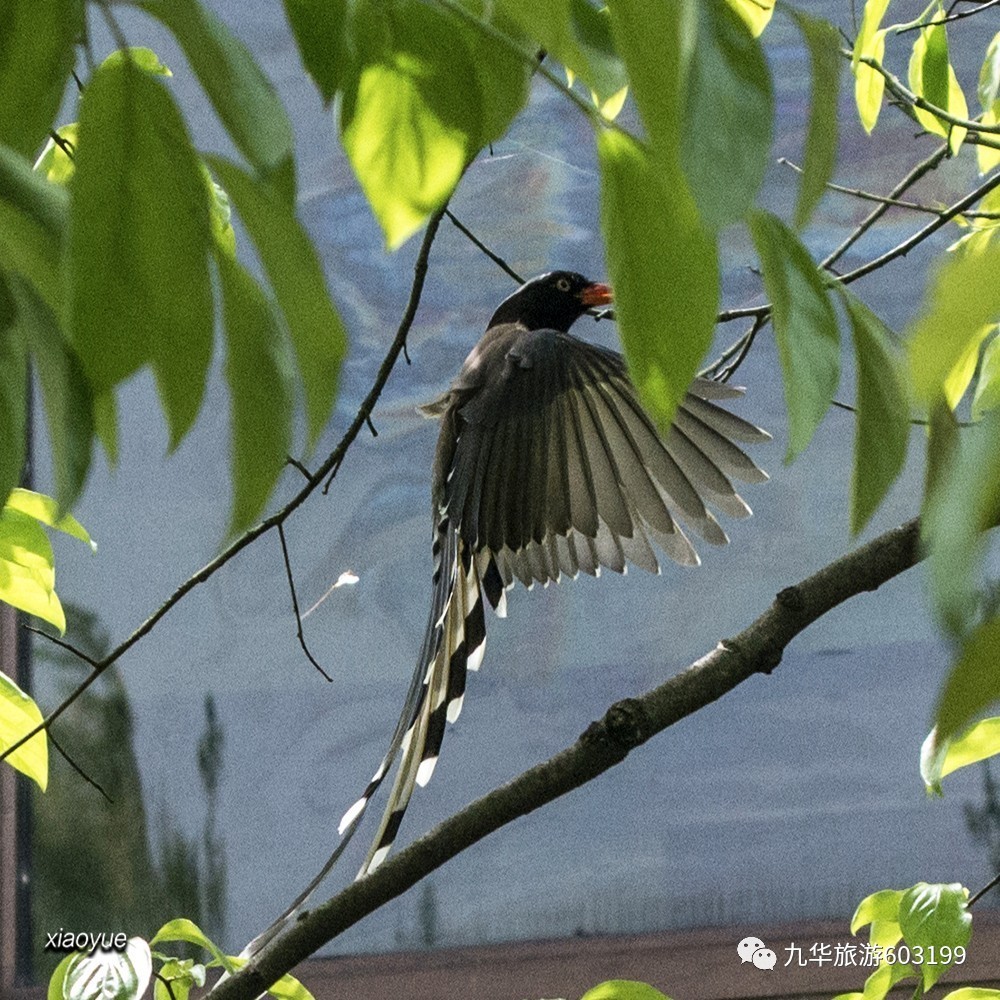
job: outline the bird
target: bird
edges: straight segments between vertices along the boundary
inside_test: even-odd
[[[375,795],[399,758],[382,818],[357,878],[375,870],[390,852],[415,787],[427,785],[437,763],[447,725],[456,722],[462,710],[468,672],[479,670],[485,651],[487,602],[499,617],[506,617],[506,592],[519,581],[529,588],[607,569],[624,574],[629,563],[659,574],[656,547],[681,566],[696,566],[700,561],[688,531],[717,546],[729,541],[711,508],[739,520],[752,512],[731,482],[762,483],[769,477],[736,443],[757,444],[771,439],[768,433],[717,404],[743,395],[744,389],[701,377],[694,379],[665,435],[643,408],[621,354],[571,335],[569,329],[585,312],[613,303],[611,286],[559,269],[532,278],[502,301],[448,389],[419,411],[441,422],[432,469],[432,598],[426,632],[402,712],[385,754],[364,791],[340,820],[338,847],[312,883],[255,944],[296,913],[341,855]]]

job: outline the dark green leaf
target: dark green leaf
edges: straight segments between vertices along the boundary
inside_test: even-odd
[[[982,532],[1000,523],[1000,412],[993,411],[979,424],[962,432],[960,452],[952,459],[931,457],[934,461],[933,477],[926,492],[922,521],[922,536],[930,551],[929,579],[932,599],[938,616],[950,631],[960,636],[967,631],[975,616],[977,572],[981,562],[984,542]],[[932,411],[932,419],[945,408],[942,403]],[[941,733],[942,737],[950,735],[953,730]]]
[[[800,184],[795,213],[795,226],[799,229],[805,226],[824,193],[826,184],[832,176],[835,166],[838,141],[838,107],[841,59],[839,50],[840,40],[837,32],[829,22],[811,17],[793,8],[789,8],[809,48],[812,80],[809,124],[806,138],[802,180]]]
[[[510,17],[535,44],[535,48],[543,50],[581,78],[603,101],[619,91],[627,83],[623,66],[616,53],[606,17],[586,0],[549,0],[545,4],[532,0],[499,0],[498,9]]]
[[[683,92],[682,82],[686,68],[682,55],[686,47],[682,42],[696,31],[696,12],[692,4],[686,1],[675,4],[641,4],[618,2],[609,5],[615,42],[627,67],[629,85],[650,141],[659,156],[672,167],[679,162]]]
[[[744,20],[723,0],[699,0],[697,36],[688,67],[681,133],[681,161],[697,205],[706,224],[718,229],[743,217],[751,205],[769,163],[773,112],[772,79],[759,42],[752,36]]]
[[[0,265],[23,276],[33,283],[47,304],[57,312],[61,307],[63,296],[62,277],[60,268],[63,236],[66,226],[69,197],[61,187],[51,184],[34,172],[22,158],[8,148],[0,146]]]
[[[5,501],[11,490],[19,484],[25,457],[26,427],[27,363],[23,333],[17,325],[9,325],[0,330],[0,427],[4,428],[0,436],[0,506]],[[0,281],[6,301],[16,310],[6,278],[0,272]]]
[[[64,510],[72,508],[82,489],[90,464],[93,434],[93,401],[90,387],[79,361],[67,342],[55,316],[26,283],[21,281],[14,286],[18,307],[18,321],[40,382],[44,409],[47,418],[57,502]]]
[[[946,25],[936,24],[923,30],[924,46],[922,56],[922,75],[923,97],[938,108],[947,109],[949,104],[949,51]]]
[[[90,80],[82,106],[71,225],[72,340],[87,374],[98,393],[108,390],[148,362],[153,366],[169,427],[172,448],[184,437],[200,407],[212,351],[213,307],[207,256],[211,236],[205,183],[182,118],[167,90],[156,78],[125,62],[100,68]]]
[[[284,0],[285,10],[304,64],[327,104],[332,100],[339,87],[345,68],[347,48],[347,0]]]
[[[924,991],[929,990],[954,962],[941,962],[942,948],[964,948],[970,941],[972,929],[972,917],[967,908],[968,891],[959,884],[938,884],[918,883],[904,893],[900,904],[899,919],[904,939],[911,949],[920,949],[926,955],[934,955],[936,961],[925,963],[920,967]]]
[[[703,227],[679,169],[671,177],[662,164],[635,141],[615,130],[602,130],[596,138],[601,174],[601,209],[609,271],[614,290],[619,329],[630,372],[644,405],[663,429],[669,424],[712,340],[719,294],[716,244]]]
[[[1000,698],[1000,666],[996,653],[1000,646],[1000,617],[994,617],[977,626],[963,645],[957,661],[947,677],[936,708],[935,719],[939,741],[946,740],[968,725],[973,718]]]
[[[853,533],[861,532],[904,466],[909,436],[909,406],[904,386],[900,356],[893,343],[891,332],[860,300],[845,292],[844,298],[851,324],[855,353],[857,377],[857,404],[854,467],[852,480],[851,529]]]
[[[25,156],[33,156],[42,145],[61,103],[75,58],[74,46],[83,29],[83,4],[78,0],[2,0],[0,6],[0,92],[0,141]]]
[[[285,352],[282,333],[271,305],[257,284],[241,265],[222,252],[217,258],[223,296],[226,346],[225,374],[229,386],[231,405],[233,506],[229,533],[237,534],[249,527],[264,509],[290,452],[293,400],[290,362]]]
[[[336,395],[340,367],[346,352],[346,335],[340,318],[328,295],[320,263],[310,241],[291,210],[272,188],[257,181],[235,165],[219,157],[210,156],[207,160],[232,199],[256,247],[288,327],[305,393],[309,446],[314,444],[330,415]]]
[[[295,203],[294,159],[294,139],[290,123],[274,88],[244,44],[232,34],[223,22],[196,0],[141,0],[140,6],[165,24],[178,41],[220,119],[239,150],[255,168],[271,181],[290,205]]]
[[[838,384],[840,371],[839,338],[836,317],[822,279],[812,258],[797,237],[779,220],[769,213],[755,212],[750,219],[750,228],[763,270],[764,285],[773,305],[773,320],[783,374],[789,419],[789,442],[786,460],[791,461],[805,449],[830,405]]]

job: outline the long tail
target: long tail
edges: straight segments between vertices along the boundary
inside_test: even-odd
[[[379,828],[357,879],[376,868],[390,851],[416,784],[424,787],[430,779],[439,755],[446,724],[455,721],[461,712],[468,670],[478,670],[485,651],[485,619],[479,568],[469,548],[462,542],[446,516],[436,526],[434,544],[433,600],[423,644],[400,717],[386,752],[360,798],[346,811],[339,824],[340,842],[317,875],[284,912],[243,950],[244,958],[259,952],[299,911],[339,859],[358,828],[371,801],[391,769],[398,755],[402,756]],[[486,590],[492,605],[502,614],[503,586],[492,560],[486,570]]]

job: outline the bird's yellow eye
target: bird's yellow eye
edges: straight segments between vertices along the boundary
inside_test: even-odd
[[[563,292],[568,292],[570,289],[570,283],[568,279],[564,278],[557,279],[556,285],[557,289]]]

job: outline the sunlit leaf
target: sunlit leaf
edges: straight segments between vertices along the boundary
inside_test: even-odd
[[[204,987],[206,980],[206,970],[203,964],[196,963],[191,959],[170,959],[162,964],[154,984],[154,1000],[188,1000],[192,987]]]
[[[626,86],[603,102],[595,92],[591,92],[592,99],[604,117],[611,121],[617,118],[624,106],[628,95],[628,87]]]
[[[871,133],[880,113],[885,82],[884,77],[875,69],[859,61],[863,58],[870,58],[881,64],[884,56],[886,30],[879,28],[890,0],[866,0],[862,21],[856,40],[852,57],[852,70],[855,76],[855,99],[861,122],[867,133]]]
[[[620,91],[627,81],[621,61],[616,53],[606,15],[585,0],[548,0],[544,4],[533,0],[497,0],[497,8],[512,19],[535,44],[535,48],[544,50],[585,82],[604,101]]]
[[[0,673],[0,751],[5,750],[44,721],[36,702],[20,689],[6,674]],[[36,782],[44,792],[47,786],[48,772],[47,738],[42,731],[4,759],[12,766]],[[0,581],[3,577],[3,569],[0,565]]]
[[[1000,990],[983,987],[961,987],[944,995],[943,1000],[1000,1000]]]
[[[602,983],[587,991],[580,1000],[670,1000],[665,994],[646,983],[626,980],[615,980]]]
[[[5,0],[1,7],[3,28],[0,35],[0,141],[25,156],[33,156],[43,143],[61,103],[75,58],[75,44],[84,27],[83,3],[78,0]]]
[[[85,370],[97,392],[108,390],[148,362],[152,365],[170,432],[171,447],[175,447],[190,427],[200,407],[212,352],[213,302],[206,255],[211,239],[205,183],[183,120],[170,95],[160,80],[124,62],[103,66],[91,77],[82,105],[70,237],[70,277],[72,289],[72,340]]]
[[[909,438],[909,406],[905,390],[900,353],[894,346],[890,331],[861,301],[851,295],[844,295],[852,330],[857,372],[857,412],[851,498],[851,530],[855,533],[861,532],[904,466]]]
[[[290,123],[275,90],[248,49],[217,16],[196,0],[142,0],[141,7],[164,23],[178,41],[220,119],[239,150],[256,169],[273,183],[289,205],[294,204],[295,194],[294,165],[294,139]]]
[[[903,937],[898,920],[900,904],[903,896],[903,891],[885,889],[870,895],[859,904],[851,920],[851,933],[856,934],[864,927],[870,925],[869,939],[871,944],[886,948],[894,945]]]
[[[271,494],[291,449],[291,421],[293,405],[291,360],[283,351],[282,333],[271,306],[257,284],[235,260],[220,253],[218,260],[223,296],[226,344],[225,370],[231,401],[233,507],[229,532],[234,535],[249,527],[260,514]]]
[[[283,0],[286,13],[305,67],[316,84],[325,102],[330,103],[339,88],[347,57],[347,22],[348,0]]]
[[[33,283],[48,306],[57,312],[61,310],[63,298],[63,283],[61,269],[62,242],[66,225],[69,200],[66,191],[35,174],[21,156],[0,145],[0,266],[20,274]]]
[[[352,166],[392,249],[402,244],[451,193],[471,156],[510,122],[515,107],[502,124],[493,114],[498,98],[487,94],[466,35],[453,17],[412,0],[381,6],[370,2],[353,18],[355,57],[349,78],[345,81],[340,121],[342,142]],[[523,85],[523,65],[513,79],[498,78],[490,84],[500,91],[509,83],[516,93]]]
[[[1000,754],[1000,718],[992,717],[975,723],[959,735],[941,740],[938,735],[934,728],[925,740],[921,750],[921,775],[928,791],[940,794],[940,782],[946,776],[955,771]]]
[[[129,61],[143,71],[152,75],[168,77],[173,75],[169,67],[164,64],[153,50],[146,47],[129,47],[125,49],[116,49],[106,57],[102,65],[120,66],[124,62]]]
[[[786,460],[791,461],[807,446],[832,401],[840,377],[839,336],[836,318],[824,284],[809,253],[795,235],[779,220],[769,213],[755,212],[750,219],[750,230],[762,265],[764,285],[772,303],[774,327],[784,379],[786,401],[789,415],[789,441]]]
[[[346,334],[339,316],[330,299],[316,251],[291,209],[266,185],[261,184],[233,164],[219,157],[209,157],[208,161],[233,201],[256,247],[288,327],[305,393],[309,447],[314,444],[329,418],[336,396],[340,367],[346,351]]]
[[[751,204],[769,163],[773,112],[772,78],[759,42],[749,32],[745,24],[724,0],[701,0],[697,5],[697,36],[688,64],[681,132],[681,161],[701,216],[709,226],[720,228],[743,217]]]
[[[45,532],[37,522],[28,516],[7,506],[0,513],[0,600],[51,623],[61,632],[65,631],[65,616],[54,586],[54,566],[51,545]]]
[[[986,413],[1000,406],[1000,336],[997,335],[1000,328],[994,327],[992,337],[987,344],[983,354],[979,377],[973,398],[971,410],[973,419],[978,420]]]
[[[61,513],[58,504],[52,497],[23,488],[13,490],[7,501],[8,507],[33,518],[43,524],[86,543],[94,552],[98,547],[87,531],[73,515]]]
[[[615,290],[616,316],[630,372],[643,403],[661,427],[666,427],[712,341],[719,291],[716,245],[701,224],[682,175],[676,171],[672,180],[661,163],[633,140],[614,130],[603,130],[596,138],[601,172],[601,217],[606,243],[609,274]],[[675,321],[678,316],[685,317],[682,329]]]
[[[979,172],[984,175],[1000,165],[1000,148],[989,146],[984,143],[979,143],[976,147],[977,164]],[[1000,109],[996,103],[993,108],[983,113],[981,120],[984,126],[995,127],[1000,123]]]
[[[755,37],[759,36],[770,21],[775,7],[775,0],[726,0],[729,4],[743,19]]]
[[[52,183],[66,185],[75,173],[75,163],[72,155],[77,143],[78,123],[70,123],[57,128],[56,135],[60,138],[61,144],[50,137],[35,164],[34,169]]]
[[[163,925],[149,942],[150,946],[173,942],[185,942],[209,951],[213,956],[216,963],[231,973],[237,971],[238,965],[230,959],[224,953],[194,922],[187,918],[176,918]]]
[[[810,111],[802,174],[795,212],[795,226],[799,229],[805,226],[823,195],[835,168],[838,140],[838,107],[841,57],[839,51],[839,36],[831,24],[824,20],[810,17],[795,9],[789,8],[804,37],[809,49],[811,70]]]
[[[904,939],[911,949],[919,949],[928,956],[932,947],[936,950],[936,961],[924,963],[920,967],[924,990],[929,990],[954,962],[941,961],[943,949],[965,947],[971,938],[972,917],[967,908],[968,891],[958,883],[948,885],[919,883],[905,892],[900,902],[899,919]]]
[[[939,265],[930,281],[920,313],[910,332],[908,349],[912,382],[917,397],[927,403],[943,393],[946,380],[969,349],[970,342],[981,343],[984,327],[1000,319],[1000,283],[995,279],[1000,270],[1000,243],[986,244],[979,252],[969,252],[965,248],[947,256]]]
[[[968,109],[965,98],[949,59],[946,25],[938,23],[920,31],[913,47],[909,67],[909,88],[935,106],[955,117],[968,119]],[[927,131],[948,139],[952,156],[957,153],[967,133],[966,129],[943,121],[932,113],[919,108],[914,108],[915,117]]]

